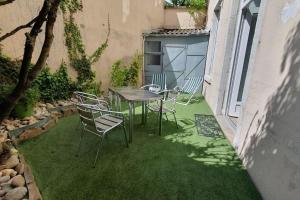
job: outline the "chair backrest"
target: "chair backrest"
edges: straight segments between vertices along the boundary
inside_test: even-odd
[[[76,98],[77,98],[79,102],[83,104],[87,104],[88,102],[88,100],[89,102],[91,98],[95,100],[96,98],[97,100],[97,96],[92,94],[81,92],[75,91],[74,94]]]
[[[163,105],[164,108],[167,108],[171,110],[175,110],[176,101],[179,94],[179,92],[175,90],[169,90],[166,92],[164,92],[163,101],[164,104]]]
[[[108,102],[103,101],[105,100],[100,100],[97,96],[92,94],[81,92],[75,91],[77,92],[74,92],[75,97],[78,99],[79,103],[84,104],[88,104],[97,105],[100,109],[105,110],[109,110]]]
[[[196,93],[199,89],[201,85],[203,82],[203,77],[198,76],[196,77],[190,77],[185,84],[182,89],[182,92],[190,94],[192,94]]]
[[[90,109],[92,108],[85,104],[76,104],[77,109],[80,117],[81,122],[85,130],[87,130],[91,132],[98,132],[95,130],[97,130],[94,119],[94,114],[96,113],[96,109]]]
[[[166,75],[165,73],[162,73],[158,74],[153,74],[152,77],[152,84],[159,85],[161,88],[161,90],[165,90],[167,89],[166,84]]]

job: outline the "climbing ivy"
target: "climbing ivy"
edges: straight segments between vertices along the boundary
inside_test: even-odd
[[[93,91],[98,90],[93,87],[101,85],[101,83],[95,83],[95,73],[92,69],[92,65],[98,61],[106,48],[108,47],[108,39],[110,32],[110,25],[108,20],[108,31],[107,38],[104,43],[103,43],[89,56],[87,55],[80,31],[80,29],[76,22],[73,15],[79,11],[82,11],[83,6],[81,0],[63,0],[60,5],[60,7],[63,13],[64,23],[64,28],[65,44],[67,48],[70,64],[77,72],[77,78],[78,88],[81,88],[83,90],[89,90],[91,87]]]

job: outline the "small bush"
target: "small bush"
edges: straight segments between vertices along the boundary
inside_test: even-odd
[[[142,65],[142,56],[138,54],[136,54],[133,59],[129,65],[129,66],[124,65],[122,60],[119,60],[115,62],[112,66],[111,79],[111,84],[113,87],[128,86],[136,86],[138,82],[139,71]]]
[[[42,100],[46,102],[57,100],[66,99],[70,97],[71,97],[73,91],[76,89],[75,84],[68,76],[66,67],[64,63],[62,63],[60,67],[56,72],[52,74],[49,68],[44,68],[41,72],[37,79],[35,80],[34,84],[38,87],[40,91],[41,99]]]
[[[33,109],[35,105],[39,100],[40,96],[39,91],[37,87],[33,87],[29,89],[28,89],[25,94],[23,98],[21,98],[15,107],[11,114],[11,116],[19,118],[23,118],[29,116],[31,116],[33,113]],[[11,93],[15,86],[13,85],[1,85],[0,88],[0,102],[2,102],[7,95]]]
[[[40,96],[39,91],[37,87],[34,87],[27,90],[25,95],[18,103],[15,107],[11,115],[18,118],[23,118],[29,116],[31,116],[33,113],[33,109],[35,105],[39,100]]]

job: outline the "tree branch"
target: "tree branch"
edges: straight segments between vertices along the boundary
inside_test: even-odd
[[[8,4],[9,4],[15,1],[16,0],[8,0],[2,1],[0,0],[0,6],[2,6]]]
[[[47,58],[48,58],[49,54],[53,41],[54,37],[53,33],[54,25],[56,20],[58,7],[59,7],[60,0],[54,0],[54,1],[49,12],[46,24],[45,37],[41,52],[40,53],[39,57],[36,63],[30,72],[28,76],[28,84],[30,85],[32,81],[36,78],[41,69],[45,66]]]
[[[7,33],[0,37],[0,42],[9,37],[13,35],[19,31],[26,28],[30,28],[35,21],[36,21],[37,17],[35,17],[35,18],[31,20],[31,21],[26,24],[22,25]]]

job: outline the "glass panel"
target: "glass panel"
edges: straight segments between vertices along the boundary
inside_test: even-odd
[[[146,41],[145,50],[147,52],[161,52],[161,42],[159,41]]]
[[[247,73],[248,69],[249,61],[252,47],[253,39],[254,37],[256,24],[257,20],[257,16],[253,16],[251,22],[249,36],[247,44],[246,53],[245,51],[245,56],[242,73],[240,84],[239,88],[237,101],[242,101],[243,94],[245,83]]]
[[[160,65],[161,63],[161,56],[159,55],[154,55],[148,54],[150,55],[146,55],[146,65]]]

